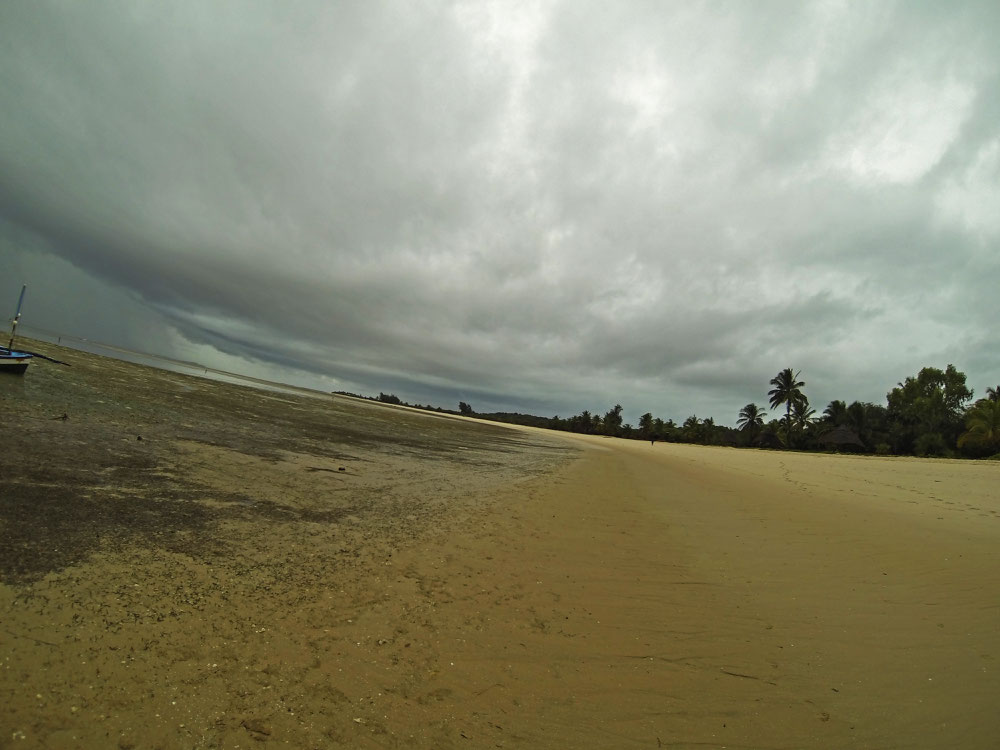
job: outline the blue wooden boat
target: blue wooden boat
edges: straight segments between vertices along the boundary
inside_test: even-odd
[[[6,347],[0,347],[0,374],[6,373],[11,374],[24,374],[33,355],[29,353],[11,350]]]
[[[23,284],[19,299],[16,312],[12,322],[10,340],[6,347],[0,345],[0,374],[6,373],[20,375],[24,373],[33,357],[31,353],[14,350],[14,345],[16,330],[19,320],[26,288]]]

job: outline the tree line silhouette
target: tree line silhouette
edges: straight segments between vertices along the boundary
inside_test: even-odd
[[[514,412],[476,413],[470,404],[460,400],[458,411],[428,405],[408,404],[394,394],[380,393],[377,398],[339,391],[343,395],[437,412],[570,432],[641,440],[741,447],[826,451],[852,451],[889,455],[991,458],[1000,459],[1000,386],[987,388],[985,397],[973,401],[973,391],[967,387],[965,374],[950,364],[943,370],[927,366],[888,391],[885,405],[856,401],[832,400],[819,415],[810,404],[799,372],[787,367],[769,381],[768,410],[751,401],[738,412],[735,428],[715,424],[714,419],[691,415],[679,424],[644,413],[636,426],[623,422],[623,407],[618,403],[603,414],[586,410],[569,418],[539,416]],[[783,408],[778,417],[770,417],[774,410]]]
[[[1000,385],[986,389],[986,396],[973,402],[973,391],[967,387],[965,374],[950,364],[943,370],[927,366],[888,391],[885,405],[856,401],[832,400],[819,415],[810,404],[799,372],[787,367],[770,380],[767,409],[752,402],[740,409],[735,428],[716,424],[711,417],[702,419],[693,414],[679,424],[644,413],[635,426],[623,422],[621,405],[617,404],[603,414],[586,410],[570,418],[546,417],[514,413],[476,414],[468,404],[462,403],[462,413],[484,419],[573,432],[643,440],[763,448],[832,451],[852,451],[890,455],[989,457],[1000,458]],[[778,408],[778,418],[769,416]]]

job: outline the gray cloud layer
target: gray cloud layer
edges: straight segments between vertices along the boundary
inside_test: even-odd
[[[645,410],[676,419],[695,412],[729,422],[747,401],[763,402],[767,379],[784,366],[800,367],[815,405],[836,398],[881,400],[889,386],[925,365],[958,364],[979,391],[999,381],[1000,266],[1000,7],[993,3],[420,3],[5,3],[0,17],[0,273],[30,275],[35,320],[54,328],[223,364],[275,365],[327,376],[323,386],[399,390],[404,397],[453,399],[563,413],[624,402],[629,416]],[[20,278],[4,281],[0,294],[15,294]]]

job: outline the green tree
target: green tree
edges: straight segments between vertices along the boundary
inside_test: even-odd
[[[791,448],[791,411],[796,401],[803,400],[804,396],[801,390],[806,383],[798,380],[800,372],[795,372],[790,368],[786,368],[778,373],[769,383],[774,387],[768,393],[770,407],[772,410],[783,404],[786,406],[785,428],[786,436],[786,446]]]
[[[606,413],[602,421],[603,433],[610,436],[616,436],[620,434],[623,422],[622,413],[623,408],[620,404],[616,404],[613,408]]]
[[[986,392],[986,399],[993,401],[1000,401],[1000,384],[995,387],[987,387]]]
[[[463,415],[470,416],[474,414],[472,407],[468,404],[460,400],[459,405],[459,412]],[[558,417],[555,418],[558,420]]]
[[[985,398],[980,400],[966,412],[964,422],[966,430],[958,439],[958,446],[976,455],[992,455],[1000,452],[1000,400]]]
[[[700,438],[701,429],[699,420],[696,415],[692,415],[685,419],[681,426],[680,433],[680,437],[684,442],[693,443],[697,443]]]
[[[662,439],[669,442],[676,442],[680,440],[679,429],[674,420],[670,419],[664,421],[658,418],[654,423],[656,430],[656,434]]]
[[[919,435],[914,444],[914,452],[918,457],[937,456],[947,456],[949,453],[948,448],[942,435],[937,432],[926,432]]]
[[[749,403],[741,409],[738,416],[737,427],[740,431],[747,433],[748,438],[748,442],[752,442],[757,436],[763,427],[765,412],[754,403]]]
[[[886,407],[872,403],[855,401],[847,407],[848,419],[846,423],[859,437],[870,450],[888,441],[889,424]]]
[[[654,428],[654,420],[652,414],[647,412],[640,417],[639,424],[639,428],[640,436],[645,440],[652,440],[655,433]]]
[[[803,436],[812,423],[815,415],[815,410],[811,408],[806,397],[802,394],[801,398],[795,400],[792,405],[790,417],[794,428],[799,436]]]
[[[699,435],[699,442],[706,445],[716,444],[716,429],[713,417],[708,417],[703,420],[700,426]]]
[[[914,377],[909,377],[887,394],[888,414],[890,425],[890,438],[896,453],[912,453],[921,435],[939,435],[945,444],[953,446],[961,429],[964,404],[972,398],[973,392],[966,385],[966,375],[950,364],[944,371],[936,368],[925,367]],[[932,445],[937,447],[937,441],[929,438],[921,442],[923,446]]]
[[[873,409],[880,409],[884,412],[884,407],[878,407],[872,404],[853,401],[847,408],[848,425],[859,435],[863,442],[865,441],[865,435],[868,431],[870,426]]]
[[[850,419],[847,406],[845,402],[840,400],[832,400],[823,411],[823,420],[834,426],[847,425]]]

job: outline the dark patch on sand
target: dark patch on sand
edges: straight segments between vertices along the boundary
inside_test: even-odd
[[[550,460],[567,449],[491,425],[433,418],[412,412],[325,396],[291,395],[201,379],[36,342],[34,348],[73,364],[71,368],[44,362],[33,363],[24,377],[0,377],[0,524],[6,544],[0,546],[0,581],[24,584],[81,561],[98,551],[112,551],[134,544],[181,553],[200,559],[222,555],[224,544],[215,532],[221,522],[235,520],[268,523],[303,522],[335,524],[347,516],[420,512],[358,492],[334,499],[320,492],[310,506],[282,504],[280,492],[224,491],[198,480],[177,446],[186,441],[275,462],[290,454],[305,455],[353,467],[369,464],[379,456],[404,456],[463,465],[481,471],[509,470],[512,456],[536,449]],[[313,474],[317,481],[335,482],[334,478]]]

